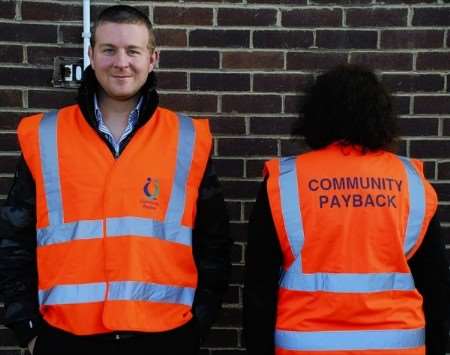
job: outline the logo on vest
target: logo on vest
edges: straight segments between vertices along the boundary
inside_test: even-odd
[[[157,179],[153,179],[150,177],[148,177],[143,187],[143,192],[145,197],[141,202],[142,206],[147,209],[155,209],[159,207],[159,203],[158,199],[160,192],[160,187],[159,180]]]

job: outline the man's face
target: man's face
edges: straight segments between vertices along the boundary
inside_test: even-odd
[[[122,24],[109,22],[105,22],[98,26],[95,33],[95,43],[94,48],[89,48],[89,54],[91,65],[94,71],[97,79],[106,95],[113,99],[123,101],[127,100],[135,96],[146,81],[149,73],[153,70],[159,56],[156,51],[151,52],[148,47],[149,39],[149,35],[148,30],[144,24]]]

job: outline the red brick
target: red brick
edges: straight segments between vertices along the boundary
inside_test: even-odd
[[[263,176],[263,169],[266,159],[248,159],[246,163],[246,177],[249,178],[262,178]]]
[[[312,5],[333,5],[333,4],[341,6],[344,5],[354,5],[367,4],[372,3],[372,0],[311,0],[310,3]]]
[[[316,39],[318,48],[331,48],[340,49],[345,48],[352,49],[350,48],[361,49],[369,49],[377,47],[377,31],[367,31],[345,30],[338,30],[334,31],[328,30],[317,30],[317,37]]]
[[[441,179],[450,179],[450,162],[438,162],[438,178]],[[450,209],[450,206],[449,207]],[[450,218],[450,215],[449,216]]]
[[[450,70],[450,52],[422,52],[417,54],[417,61],[416,65],[418,70]]]
[[[35,2],[22,2],[22,19],[25,20],[57,21],[78,21],[82,20],[83,12],[82,6],[70,4],[66,4]]]
[[[0,62],[5,63],[21,63],[23,60],[23,50],[22,46],[6,45],[7,46],[0,45]]]
[[[244,180],[227,180],[225,181],[220,181],[223,188],[225,198],[230,199],[255,199],[260,183],[256,181]],[[235,235],[233,240],[238,240]],[[241,239],[244,239],[244,236],[242,234]]]
[[[81,26],[75,26],[63,25],[65,26],[60,26],[59,29],[60,37],[64,43],[68,43],[81,44],[83,43],[83,39],[82,34],[83,30]]]
[[[303,5],[307,4],[307,0],[247,0],[247,3],[250,4],[284,4],[290,6]]]
[[[448,158],[450,150],[450,141],[442,139],[438,139],[434,140],[415,140],[410,142],[410,148],[411,156],[419,158],[429,158],[444,159]]]
[[[4,68],[0,68],[0,82],[4,85],[34,86],[50,86],[52,79],[52,69],[25,68],[6,68],[2,67]]]
[[[440,75],[428,74],[421,75],[419,74],[414,75],[398,74],[388,74],[383,76],[383,81],[387,88],[392,92],[425,92],[442,91],[444,88],[444,77]]]
[[[450,223],[450,205],[439,205],[438,207],[437,214],[440,222],[443,223]],[[443,233],[443,235],[448,235],[450,238],[450,233],[446,234]],[[447,243],[449,243],[450,241],[449,239],[447,239]]]
[[[6,129],[11,130],[16,129],[21,116],[24,116],[25,114],[18,112],[2,112],[0,115],[0,129]]]
[[[403,26],[407,25],[408,9],[376,8],[369,8],[367,9],[348,9],[346,13],[346,25],[353,27],[380,27]]]
[[[183,90],[187,89],[187,74],[184,72],[174,72],[158,71],[157,76],[158,88],[163,90],[167,90],[174,89]]]
[[[29,46],[27,49],[28,58],[28,62],[31,64],[53,65],[54,57],[61,56],[68,57],[83,58],[83,48],[65,47],[35,47]]]
[[[0,18],[7,19],[14,19],[15,15],[16,3],[16,1],[9,1],[7,2],[1,2],[0,5]]]
[[[18,151],[19,149],[17,138],[15,133],[0,133],[0,150],[5,151]]]
[[[444,31],[426,30],[407,30],[404,29],[400,30],[387,30],[381,32],[381,48],[397,49],[398,48],[402,49],[427,48],[438,48],[442,47],[444,35]]]
[[[205,26],[212,25],[213,17],[213,13],[212,9],[204,8],[166,7],[154,7],[154,20],[155,24],[162,25],[190,25]]]
[[[273,9],[244,9],[222,8],[218,8],[217,21],[219,26],[272,26],[276,24],[277,11]]]
[[[213,117],[209,119],[211,129],[213,134],[240,135],[245,134],[246,130],[244,117]]]
[[[450,183],[446,182],[436,182],[432,184],[436,191],[438,195],[438,200],[441,202],[450,202]],[[450,228],[449,231],[450,233]]]
[[[2,155],[4,156],[0,156],[0,166],[1,168],[0,173],[5,174],[5,173],[9,174],[13,174],[15,172],[17,164],[18,158],[18,156],[14,155]]]
[[[22,91],[20,90],[13,90],[7,89],[9,90],[0,90],[0,107],[4,108],[5,107],[22,107]]]
[[[186,112],[193,112],[208,113],[217,111],[217,97],[214,95],[203,95],[195,94],[197,95],[181,94],[169,94],[160,94],[160,105],[175,111]]]
[[[192,73],[190,81],[191,90],[200,90],[204,91],[208,90],[215,91],[250,91],[250,74],[224,73]]]
[[[434,8],[414,8],[413,18],[412,23],[415,26],[450,26],[450,7],[441,7]]]
[[[450,136],[450,119],[444,119],[443,124],[444,130],[443,134],[446,136]]]
[[[304,91],[307,86],[311,83],[313,79],[312,75],[300,74],[254,74],[253,91],[258,92],[295,92]]]
[[[285,27],[331,27],[337,27],[342,25],[342,9],[296,9],[292,10],[282,11],[282,25]]]
[[[218,145],[217,149],[220,156],[267,156],[276,155],[277,151],[277,139],[245,138],[222,138],[218,140]]]
[[[352,53],[351,55],[350,62],[354,64],[363,64],[369,66],[374,69],[381,70],[389,71],[396,70],[412,70],[413,58],[412,54],[408,53],[387,53],[369,52],[364,53]]]
[[[39,109],[54,109],[59,108],[63,106],[70,105],[75,103],[76,94],[75,90],[66,91],[58,90],[49,91],[45,90],[34,90],[29,92],[28,97],[28,103],[30,108]]]
[[[402,118],[398,119],[398,124],[401,137],[402,136],[438,136],[438,128],[439,124],[438,119],[432,118],[425,118],[419,117],[421,118]]]
[[[289,135],[299,128],[298,127],[300,120],[298,117],[250,117],[250,134],[275,135]]]
[[[219,177],[244,177],[244,159],[219,159],[215,158],[214,161],[214,169]]]
[[[223,67],[229,69],[267,69],[271,70],[282,69],[284,65],[284,61],[283,54],[279,52],[223,52]]]
[[[160,64],[160,68],[185,68],[196,69],[194,68],[204,69],[219,68],[219,53],[216,51],[175,51],[165,50],[161,52],[159,64]]]
[[[187,35],[186,30],[160,28],[162,29],[156,29],[154,30],[156,41],[157,47],[161,46],[174,47],[187,47]]]
[[[293,114],[299,114],[300,111],[303,105],[305,99],[304,95],[286,95],[284,101],[285,102],[284,107],[284,113]]]
[[[410,96],[402,96],[392,95],[393,110],[395,114],[402,115],[410,114],[411,112],[410,108],[411,98]]]
[[[250,31],[246,30],[192,30],[189,35],[189,42],[190,46],[195,47],[217,47],[240,48],[248,48],[250,41]]]
[[[28,24],[8,23],[0,23],[0,32],[2,35],[2,41],[26,42],[39,43],[56,43],[57,39],[57,27],[53,25]]]
[[[237,221],[241,221],[241,207],[242,203],[239,201],[226,201],[226,207],[228,211],[230,219],[230,222]]]
[[[450,110],[450,95],[443,96],[416,96],[414,100],[414,113],[419,114],[449,114]]]
[[[348,54],[336,53],[305,53],[307,52],[293,53],[292,52],[287,54],[287,70],[310,70],[329,69],[339,64],[347,63],[348,58]]]
[[[308,48],[312,46],[314,40],[312,31],[269,31],[265,30],[263,31],[255,31],[253,35],[253,44],[255,48],[285,48],[289,49],[300,48]]]
[[[281,97],[277,95],[224,95],[222,99],[222,112],[245,113],[279,113],[281,110]]]

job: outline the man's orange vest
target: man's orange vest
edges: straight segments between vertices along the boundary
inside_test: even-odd
[[[420,245],[437,205],[436,193],[423,176],[421,163],[386,152],[362,153],[357,149],[334,144],[326,148],[295,157],[269,161],[266,165],[267,185],[270,206],[283,256],[283,269],[279,287],[275,336],[276,355],[308,354],[321,355],[363,354],[368,355],[424,355],[424,319],[421,296],[416,289],[407,261]]]
[[[158,107],[148,122],[138,130],[119,158],[115,158],[105,143],[85,120],[78,106],[74,105],[49,114],[32,116],[21,121],[18,132],[21,149],[36,183],[37,253],[40,310],[45,320],[53,326],[78,335],[98,334],[114,330],[156,332],[177,328],[192,318],[191,308],[197,282],[197,273],[192,253],[191,238],[199,187],[210,153],[212,141],[207,120],[195,120]]]

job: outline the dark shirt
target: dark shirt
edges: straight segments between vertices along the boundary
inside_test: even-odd
[[[246,269],[244,295],[244,337],[249,355],[274,355],[274,337],[278,284],[283,258],[271,213],[267,194],[266,181],[261,186],[257,200],[250,217],[248,239],[246,254]],[[427,355],[444,355],[449,333],[448,321],[450,312],[450,276],[439,221],[435,215],[430,224],[422,244],[415,254],[408,262],[417,288],[424,298],[424,310],[426,322],[426,345]]]

